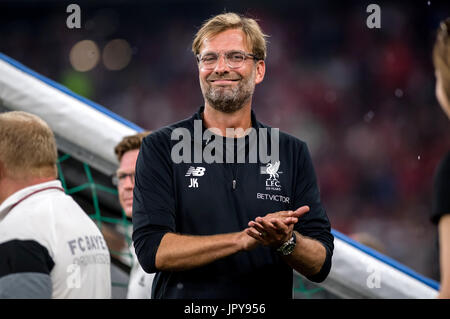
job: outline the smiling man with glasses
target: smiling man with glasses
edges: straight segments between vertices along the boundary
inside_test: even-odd
[[[192,45],[192,49],[197,62],[199,81],[205,104],[190,118],[165,127],[144,138],[137,162],[133,203],[133,238],[140,263],[145,271],[156,274],[152,294],[153,298],[239,298],[268,299],[293,298],[293,268],[315,282],[323,281],[329,273],[333,248],[333,239],[328,218],[321,204],[317,183],[312,163],[306,144],[294,137],[258,122],[251,106],[255,86],[263,81],[266,69],[266,37],[255,20],[233,13],[224,13],[209,19],[198,31]],[[249,159],[256,144],[269,144],[272,152],[280,155],[270,163],[262,159],[261,152],[257,161],[245,160],[236,162],[236,158]],[[213,148],[218,161],[198,160],[197,155],[207,152]],[[177,137],[182,137],[188,147],[184,148],[182,161],[178,161]],[[270,132],[266,142],[258,134],[264,130]],[[196,136],[196,132],[200,133],[200,140]]]
[[[205,110],[205,119],[214,118],[220,112],[228,114],[241,110],[239,113],[234,113],[243,119],[250,120],[250,114],[251,102],[255,87],[255,85],[261,83],[264,77],[265,71],[264,53],[260,52],[259,54],[249,53],[250,49],[244,31],[237,29],[229,29],[220,33],[213,37],[205,38],[199,47],[200,38],[193,43],[194,50],[198,50],[197,57],[199,69],[199,76],[201,89],[206,101]],[[244,123],[239,127],[248,128],[252,126],[247,123]],[[232,50],[227,50],[227,48],[235,48]],[[263,47],[261,51],[266,50]],[[214,126],[220,128],[220,126]]]

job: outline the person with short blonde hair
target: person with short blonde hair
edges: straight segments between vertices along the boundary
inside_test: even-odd
[[[441,284],[438,297],[447,299],[450,298],[450,150],[441,161],[435,172],[433,191],[432,214],[432,222],[438,225]],[[450,120],[450,17],[441,22],[434,45],[432,57],[435,69],[436,81],[436,97],[441,107]]]
[[[14,112],[8,112],[0,115],[0,160],[3,164],[6,172],[13,175],[17,178],[35,178],[48,177],[53,179],[57,177],[57,148],[53,132],[47,124],[37,116],[24,112],[16,111]]]
[[[0,298],[111,298],[110,257],[108,248],[101,233],[95,224],[74,200],[66,194],[57,178],[57,151],[55,137],[49,126],[41,119],[35,115],[23,112],[7,112],[0,115]]]
[[[197,61],[198,75],[204,103],[192,117],[162,128],[145,137],[137,159],[133,203],[133,241],[140,264],[145,271],[151,273],[157,272],[153,285],[152,297],[192,299],[204,298],[269,299],[292,298],[294,269],[316,283],[323,281],[329,274],[334,246],[330,223],[321,202],[315,173],[306,143],[258,121],[252,109],[252,103],[255,87],[263,81],[265,73],[266,37],[255,20],[233,13],[224,13],[211,18],[204,23],[193,40],[192,49]],[[248,132],[259,133],[268,131],[275,136],[271,145],[272,154],[278,147],[280,156],[269,163],[262,158],[236,163],[236,156],[247,160],[257,144]],[[211,144],[219,161],[198,159],[197,154],[211,150]],[[180,135],[187,148],[182,150],[183,160],[179,162],[176,139]],[[196,140],[196,132],[212,136],[213,140]],[[236,153],[232,144],[237,142]]]

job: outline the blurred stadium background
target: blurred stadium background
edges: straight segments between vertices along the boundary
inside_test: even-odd
[[[0,1],[0,51],[39,73],[100,104],[143,128],[152,130],[190,116],[202,103],[195,62],[190,47],[195,32],[206,18],[224,11],[235,11],[257,18],[269,38],[266,79],[256,89],[253,107],[260,120],[296,136],[307,142],[310,148],[318,177],[323,201],[334,229],[361,241],[426,276],[438,280],[437,232],[429,221],[433,172],[438,162],[450,147],[449,123],[434,97],[434,76],[431,58],[431,48],[439,21],[450,15],[450,4],[436,1],[395,2],[381,1],[303,1],[299,4],[284,0],[272,1],[99,1],[73,1],[81,7],[81,29],[68,29],[66,7],[72,2],[58,1]],[[368,3],[377,3],[381,8],[381,29],[369,29],[366,25]],[[100,200],[106,209],[116,213],[120,210],[112,197]],[[71,178],[73,185],[81,184],[78,173]],[[104,185],[110,180],[99,177]]]

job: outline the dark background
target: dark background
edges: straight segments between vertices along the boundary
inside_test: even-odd
[[[441,20],[450,15],[449,5],[438,1],[393,2],[389,1],[176,1],[73,1],[81,6],[81,29],[69,29],[66,25],[68,1],[0,1],[0,51],[47,77],[100,104],[146,129],[152,130],[190,116],[203,102],[199,86],[195,60],[190,48],[195,33],[205,19],[222,12],[236,11],[258,19],[263,30],[269,37],[266,78],[256,89],[253,106],[259,120],[296,136],[308,143],[319,180],[322,198],[333,228],[367,243],[424,275],[437,279],[436,228],[429,222],[433,173],[438,162],[450,147],[449,123],[434,97],[435,81],[431,53],[435,32]],[[73,46],[83,40],[93,40],[100,51],[98,65],[83,73],[74,69],[69,57]],[[115,71],[106,68],[102,54],[109,40],[124,39],[130,45],[131,61],[123,68]],[[381,8],[381,29],[369,29],[366,25],[367,5],[376,2]],[[121,57],[113,52],[113,60]]]

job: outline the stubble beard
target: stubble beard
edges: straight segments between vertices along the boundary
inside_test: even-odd
[[[213,108],[224,113],[232,113],[237,111],[244,107],[246,103],[250,100],[254,92],[255,84],[254,86],[254,81],[255,71],[253,74],[246,79],[240,81],[237,85],[232,87],[224,86],[218,86],[214,87],[211,83],[208,82],[207,87],[201,86],[204,98],[209,104]]]

